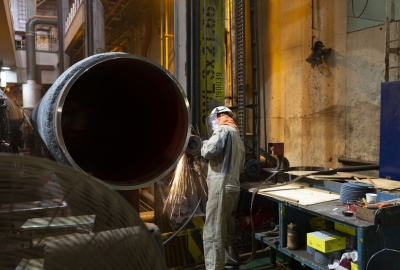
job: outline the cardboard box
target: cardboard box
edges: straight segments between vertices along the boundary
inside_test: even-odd
[[[349,234],[353,236],[356,236],[357,234],[357,229],[340,223],[335,222],[334,224],[334,228],[335,230]]]
[[[313,218],[309,218],[309,222],[311,229],[312,230],[314,231],[325,230],[333,228],[333,222],[325,219],[322,217],[311,217]]]
[[[346,237],[342,235],[338,232],[336,232],[332,230],[324,230],[322,231],[317,231],[309,233],[307,233],[307,245],[314,248],[319,251],[324,253],[335,252],[333,251],[344,250],[346,247]]]
[[[360,219],[373,223],[375,222],[375,211],[377,210],[362,208],[364,207],[357,207],[356,214],[356,218]]]
[[[385,226],[386,225],[392,226],[394,222],[398,222],[398,218],[400,215],[400,205],[392,205],[394,206],[389,206],[380,208],[379,210],[373,209],[368,209],[361,207],[357,206],[356,215],[357,218],[360,219],[367,221],[375,225]]]

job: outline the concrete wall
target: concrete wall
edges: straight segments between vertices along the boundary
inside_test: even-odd
[[[347,34],[347,2],[326,0],[268,0],[263,2],[262,10],[264,41],[264,58],[266,101],[267,142],[281,141],[285,143],[285,156],[289,159],[291,166],[309,165],[334,168],[344,166],[338,162],[338,157],[378,161],[379,155],[380,84],[384,79],[385,27],[379,26]],[[318,40],[322,41],[326,48],[332,48],[332,52],[320,68],[313,67],[305,60],[311,52],[312,44]],[[261,147],[264,145],[264,132],[262,132]],[[265,129],[261,118],[261,131]]]

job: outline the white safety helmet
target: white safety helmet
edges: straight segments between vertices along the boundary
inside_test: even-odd
[[[219,106],[215,108],[214,108],[211,113],[207,118],[206,120],[206,124],[207,132],[208,136],[211,136],[212,131],[214,131],[218,126],[218,114],[222,113],[226,113],[227,114],[231,117],[233,117],[233,115],[232,111],[228,108],[224,106]]]
[[[224,106],[219,106],[215,108],[214,108],[212,112],[211,111],[211,116],[212,114],[227,113],[232,119],[233,115],[232,111],[228,108]]]

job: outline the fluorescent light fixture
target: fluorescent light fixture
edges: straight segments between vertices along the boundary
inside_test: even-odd
[[[10,70],[10,67],[3,67],[0,69],[5,70]]]

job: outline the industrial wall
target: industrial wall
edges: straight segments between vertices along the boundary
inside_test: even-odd
[[[266,133],[268,142],[280,141],[285,143],[285,156],[289,159],[291,166],[308,165],[334,168],[343,166],[338,162],[338,157],[375,161],[379,160],[380,83],[384,81],[385,65],[385,26],[381,25],[347,34],[347,1],[315,0],[278,0],[262,1],[262,16],[264,52],[264,84],[260,86],[266,88]],[[322,41],[326,48],[331,48],[332,52],[321,67],[313,67],[305,60],[310,54],[313,43],[318,40]],[[260,130],[264,130],[264,120],[262,115]],[[264,132],[262,132],[261,142],[264,142]]]

